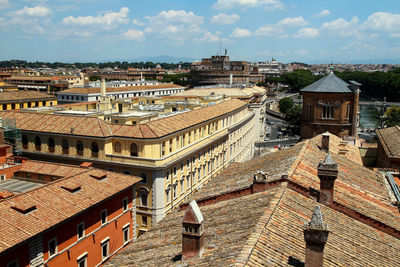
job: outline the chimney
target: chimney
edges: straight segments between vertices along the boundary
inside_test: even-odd
[[[333,161],[331,156],[328,152],[325,158],[324,162],[320,162],[318,166],[318,176],[320,180],[320,190],[319,203],[329,206],[333,204],[334,184],[338,174],[338,168],[337,164]]]
[[[204,239],[203,218],[202,214],[195,200],[190,202],[190,203],[186,211],[184,216],[182,226],[183,224],[182,241],[182,254],[183,260],[202,255],[204,247]]]
[[[106,84],[105,79],[102,79],[101,82],[101,96],[104,97],[106,96]]]
[[[329,144],[330,136],[329,132],[326,132],[322,134],[322,140],[321,149],[326,151],[327,153],[329,150]]]
[[[305,267],[323,267],[323,254],[324,248],[328,238],[329,232],[327,226],[323,221],[323,216],[321,212],[320,206],[316,206],[312,215],[310,222],[306,223],[303,231],[306,244]]]
[[[257,171],[254,175],[253,180],[251,191],[252,194],[264,191],[266,190],[266,175],[265,173],[261,171]]]

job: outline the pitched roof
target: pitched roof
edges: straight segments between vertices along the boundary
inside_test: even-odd
[[[300,90],[300,92],[312,92],[331,93],[352,93],[352,91],[349,87],[349,84],[339,78],[335,75],[335,74],[331,73],[330,74],[322,78],[315,82]]]
[[[272,266],[286,266],[293,262],[305,262],[305,243],[303,234],[304,224],[310,221],[315,205],[319,205],[313,196],[306,193],[314,188],[319,190],[319,179],[317,175],[317,167],[319,162],[324,160],[326,153],[320,149],[321,134],[312,139],[300,143],[290,148],[245,162],[231,165],[203,186],[193,197],[199,205],[204,218],[205,238],[204,256],[183,262],[189,265],[204,265],[223,266],[227,265]],[[329,266],[340,265],[353,266],[357,265],[370,266],[397,266],[400,262],[400,257],[397,252],[400,248],[400,217],[398,209],[392,205],[382,177],[378,174],[344,157],[330,149],[333,160],[338,164],[339,171],[334,190],[334,207],[320,206],[330,232],[324,255],[324,265]],[[181,250],[181,230],[184,211],[174,210],[163,219],[159,224],[140,237],[109,262],[106,266],[115,266],[166,265],[177,266],[183,263],[179,257]],[[201,202],[209,197],[222,196],[228,192],[238,192],[252,184],[254,172],[260,170],[266,172],[268,189],[260,193],[242,196],[238,193],[234,198],[217,201]],[[251,216],[251,220],[254,224],[247,220],[247,216]],[[229,221],[223,220],[230,217]]]
[[[400,126],[393,126],[395,127],[391,127],[382,129],[378,129],[376,132],[380,142],[381,143],[386,154],[389,158],[400,158]]]
[[[75,175],[87,171],[87,169],[79,167],[79,166],[64,164],[47,162],[31,160],[27,160],[29,161],[24,162],[21,167],[18,171],[47,175],[61,177],[67,177]]]
[[[0,92],[0,102],[10,102],[24,101],[32,100],[30,101],[41,100],[48,100],[52,99],[55,100],[56,98],[55,96],[35,91],[31,91],[30,90],[26,91],[10,91]]]
[[[160,83],[162,84],[154,85],[135,86],[115,87],[110,87],[106,88],[106,92],[109,93],[114,93],[132,91],[147,90],[168,89],[184,88],[185,87],[179,85],[167,83]],[[93,88],[72,88],[61,91],[56,94],[58,94],[62,93],[63,94],[68,94],[72,93],[81,94],[100,94],[101,88],[97,87]]]
[[[218,104],[171,116],[159,119],[146,123],[133,126],[116,124],[110,125],[114,136],[118,136],[138,138],[154,138],[164,136],[193,126],[197,124],[206,122],[217,117],[247,106],[245,102],[233,99]]]
[[[56,115],[40,113],[32,113],[21,111],[2,111],[0,114],[0,118],[5,119],[16,119],[16,127],[22,130],[27,131],[42,132],[46,133],[69,134],[80,135],[84,136],[105,137],[111,136],[112,134],[110,127],[105,121],[98,118],[78,116],[72,116]]]
[[[0,253],[60,223],[127,188],[138,182],[140,178],[112,172],[108,171],[101,171],[106,175],[106,179],[98,180],[94,178],[90,175],[98,170],[95,169],[86,169],[81,173],[54,181],[40,187],[0,200],[0,223],[2,226],[0,233]],[[65,189],[75,185],[80,184],[80,190],[72,193]]]

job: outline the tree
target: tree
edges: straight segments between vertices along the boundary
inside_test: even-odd
[[[285,97],[287,98],[282,98],[279,102],[279,108],[281,112],[286,114],[286,111],[292,108],[293,106],[293,100],[291,98]]]
[[[290,126],[292,126],[295,132],[298,133],[300,132],[301,119],[302,113],[302,106],[300,105],[296,105],[291,108],[287,110],[285,118],[285,122],[286,120],[288,122]]]
[[[309,85],[315,81],[316,81],[316,77],[312,74],[310,70],[302,69],[298,69],[290,73],[286,73],[281,76],[282,79],[284,83],[288,84],[293,92],[297,92],[301,89]]]
[[[387,109],[384,115],[384,121],[386,125],[386,126],[390,127],[398,125],[400,125],[400,107],[392,107],[388,109]]]

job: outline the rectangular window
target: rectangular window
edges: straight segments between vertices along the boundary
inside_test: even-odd
[[[180,165],[180,169],[182,173],[183,171],[183,165],[185,164],[181,163]]]
[[[174,178],[177,174],[177,167],[175,167],[173,168]]]
[[[49,257],[51,257],[55,255],[58,251],[57,240],[57,238],[55,238],[51,239],[48,243],[48,247]]]
[[[350,108],[351,108],[350,104],[347,105],[346,118],[349,119],[350,117]]]
[[[85,229],[84,222],[83,222],[77,225],[77,234],[78,240],[84,237],[85,233]]]
[[[142,216],[142,224],[143,226],[147,226],[148,224],[147,216]]]
[[[172,151],[172,147],[173,143],[171,138],[169,141],[169,150],[170,154]]]
[[[128,208],[128,198],[124,198],[123,201],[123,211],[126,211]]]
[[[80,267],[87,267],[87,253],[83,254],[85,255],[79,257],[77,260],[77,266]]]
[[[101,223],[102,225],[106,223],[107,221],[107,209],[106,209],[102,211],[101,212]]]
[[[311,118],[312,117],[311,110],[312,106],[309,102],[306,107],[306,114],[307,118]]]
[[[102,254],[102,259],[104,260],[108,258],[109,256],[109,239],[107,240],[103,242],[102,242],[101,246]]]
[[[127,175],[130,175],[132,173],[128,170],[124,170],[123,173]]]
[[[129,225],[128,225],[124,227],[123,230],[123,239],[124,243],[130,242],[129,241]]]

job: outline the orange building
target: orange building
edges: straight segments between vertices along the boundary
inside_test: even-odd
[[[35,266],[96,266],[106,261],[136,237],[136,207],[134,199],[135,192],[134,185],[141,179],[136,177],[92,168],[87,164],[79,166],[32,161],[27,161],[20,164],[15,176],[28,181],[36,180],[46,184],[22,193],[0,192],[0,222],[2,226],[0,233],[0,267]]]

